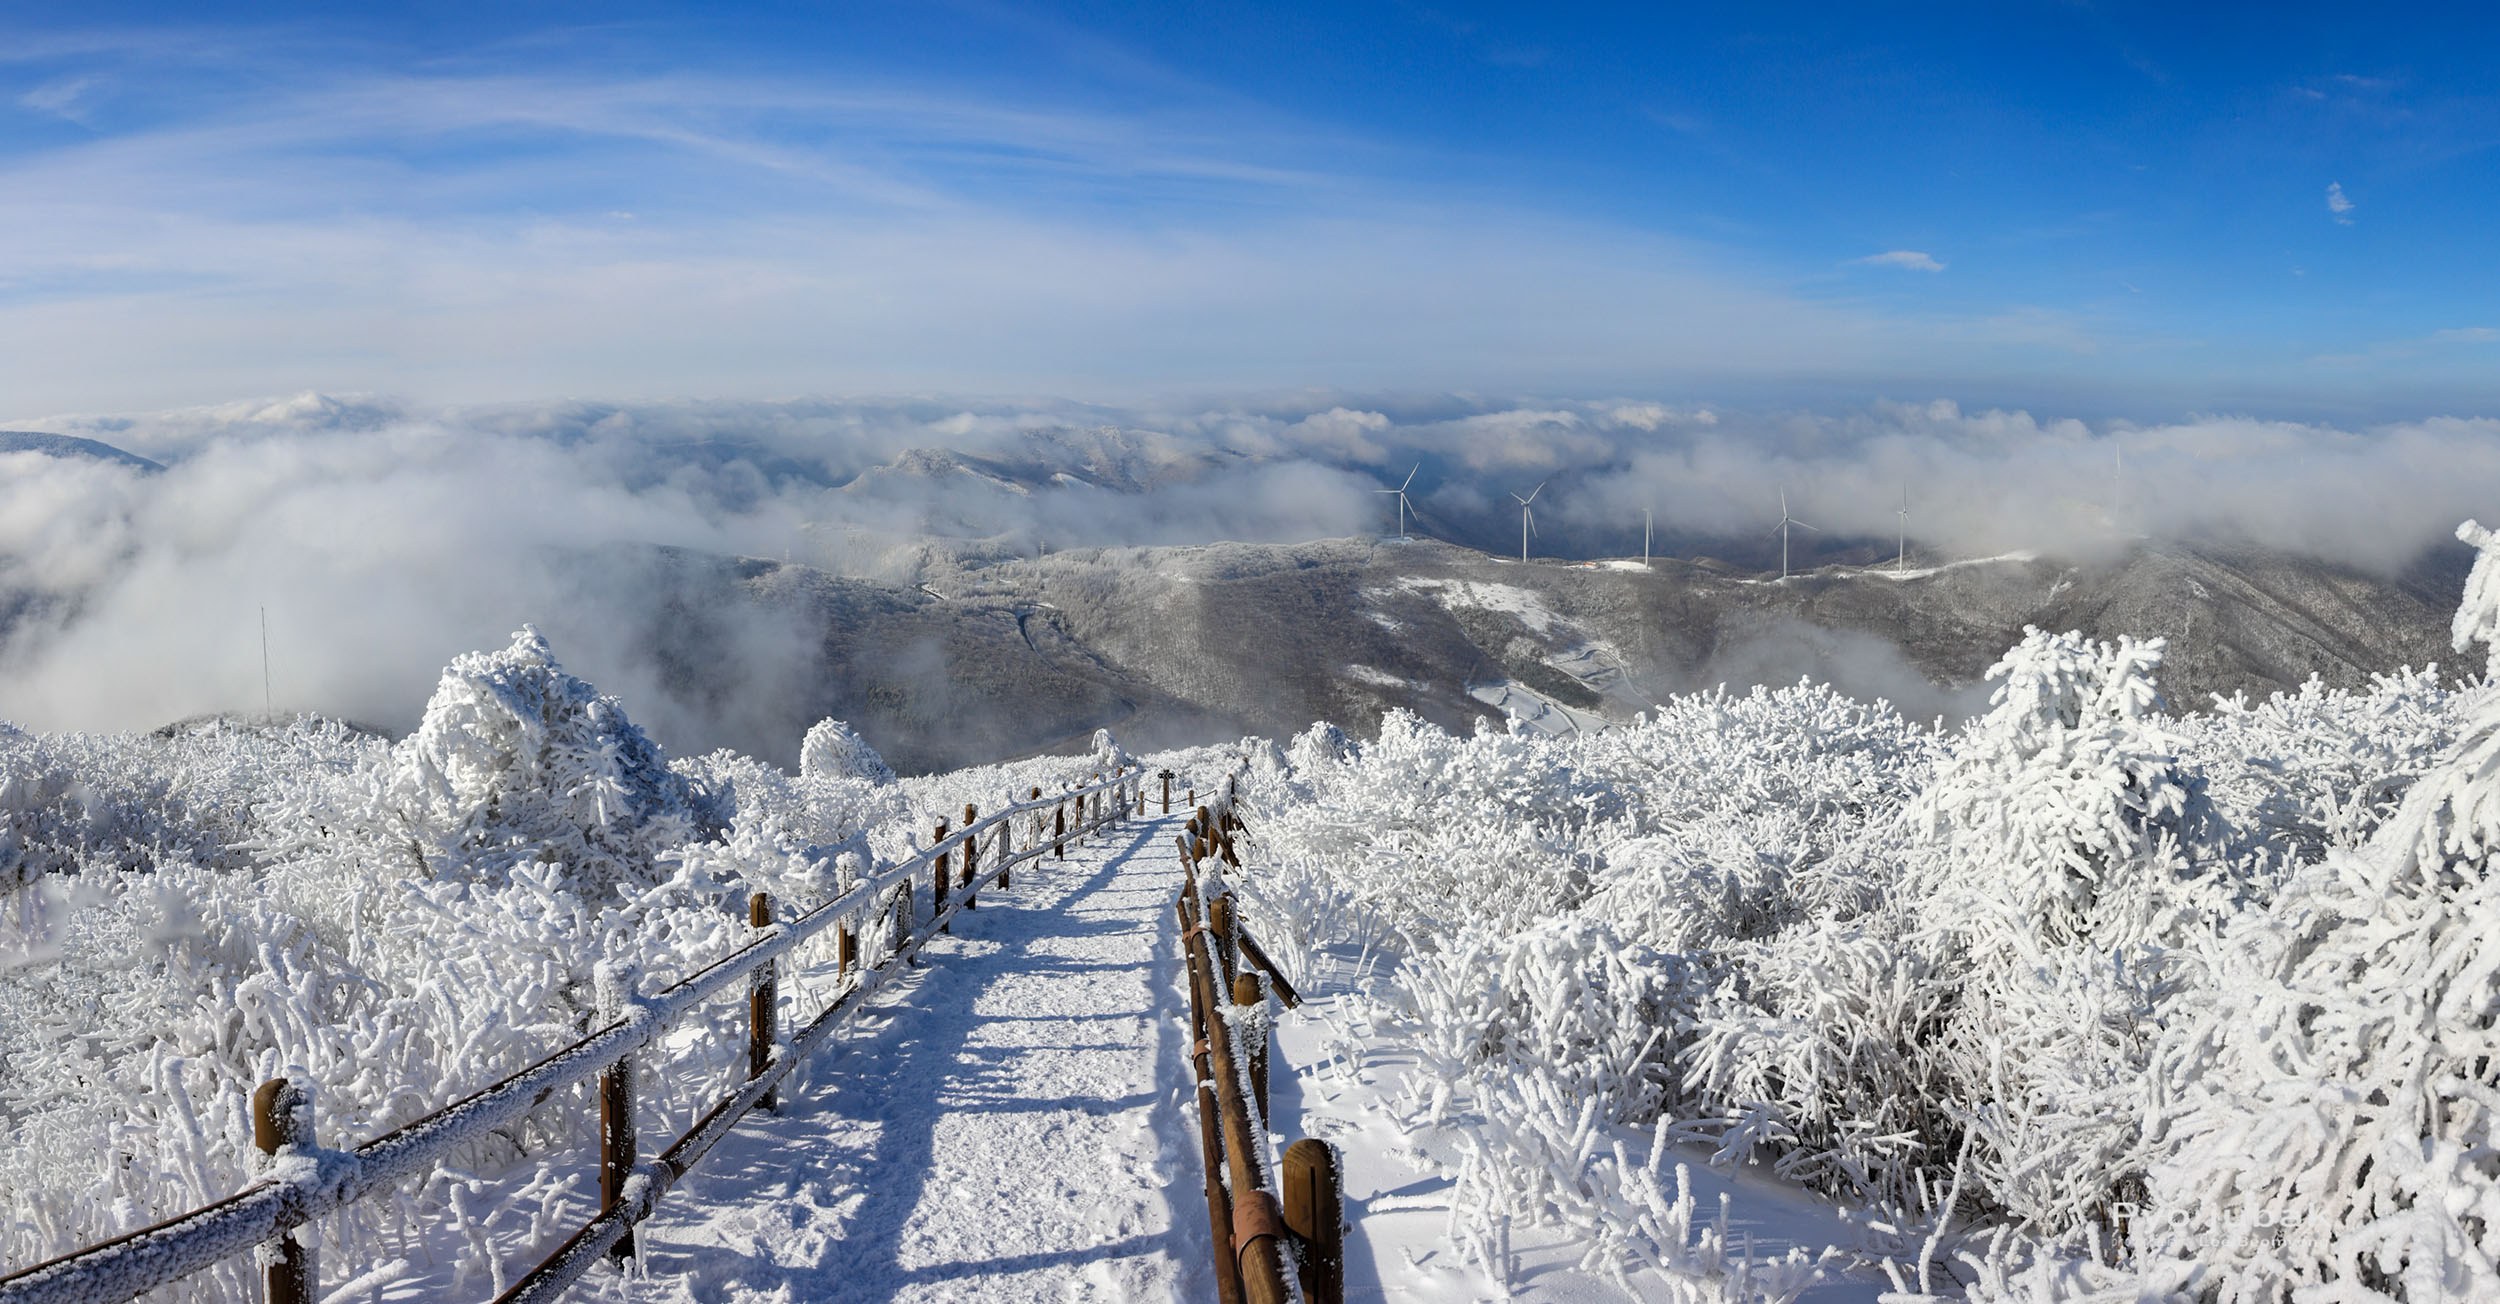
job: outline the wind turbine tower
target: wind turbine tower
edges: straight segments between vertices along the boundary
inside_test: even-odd
[[[1906,573],[1906,520],[1908,513],[1908,501],[1906,484],[1902,492],[1902,505],[1897,510],[1899,533],[1896,572],[1898,576]]]
[[[1529,539],[1533,529],[1532,501],[1541,491],[1544,482],[1541,483],[1524,498],[1513,492],[1511,496],[1522,505],[1522,561],[1524,565],[1529,559]]]
[[[1418,462],[1403,483],[1396,489],[1375,490],[1376,493],[1396,495],[1399,517],[1399,528],[1398,537],[1402,540],[1406,538],[1406,518],[1408,507],[1406,491],[1421,468]]]
[[[1649,509],[1644,509],[1644,544],[1643,561],[1644,567],[1649,567],[1651,563],[1651,547],[1653,528],[1653,512]]]
[[[1780,493],[1782,515],[1776,529],[1782,540],[1782,581],[1790,576],[1789,562],[1790,558],[1789,530],[1791,526],[1820,533],[1818,528],[1791,517],[1783,488]]]

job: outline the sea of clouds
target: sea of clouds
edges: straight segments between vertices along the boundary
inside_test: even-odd
[[[2026,549],[2090,562],[2144,537],[2245,542],[2385,575],[2403,568],[2469,516],[2500,514],[2500,419],[2438,418],[2356,429],[2220,415],[2159,424],[2094,424],[1934,401],[1827,412],[1751,412],[1628,401],[1325,396],[1120,408],[1061,401],[914,399],[529,404],[449,409],[310,393],[291,399],[141,414],[7,421],[0,425],[97,439],[156,460],[165,470],[26,452],[0,456],[0,717],[34,728],[142,729],[206,711],[311,708],[402,728],[450,657],[536,622],[577,670],[628,699],[674,747],[710,746],[730,738],[712,708],[670,689],[637,630],[660,595],[653,546],[793,561],[892,584],[918,580],[937,540],[957,555],[994,558],[1099,546],[1294,541],[1391,531],[1391,487],[1421,464],[1411,495],[1415,531],[1506,552],[1519,538],[1515,494],[1538,486],[1539,555],[1638,555],[1644,509],[1673,547],[1775,566],[1779,493],[1821,533],[1799,538],[1800,562],[1889,552],[1897,528],[1921,556],[1982,556]],[[721,675],[788,678],[808,650],[800,622],[747,615],[720,659]]]

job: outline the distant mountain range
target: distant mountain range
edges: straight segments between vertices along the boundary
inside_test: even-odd
[[[162,464],[103,442],[79,437],[48,433],[0,430],[0,455],[18,452],[37,452],[65,458],[83,458],[129,465],[150,473],[166,470]]]
[[[1520,562],[1433,538],[1073,549],[1026,557],[983,528],[982,495],[1035,495],[1074,481],[1120,496],[1203,479],[1237,458],[1163,435],[1106,428],[1030,432],[1007,454],[915,449],[846,476],[720,440],[687,445],[687,460],[748,466],[883,505],[926,503],[925,536],[905,539],[910,583],[847,578],[802,565],[657,548],[564,556],[609,630],[623,630],[686,719],[709,723],[677,746],[730,746],[791,761],[805,724],[827,715],[846,718],[899,769],[916,772],[1077,745],[1106,724],[1134,747],[1295,732],[1323,718],[1364,731],[1395,707],[1459,730],[1509,715],[1536,729],[1602,728],[1680,690],[1824,678],[1862,697],[1885,696],[1917,718],[1958,717],[1985,706],[1984,671],[2028,626],[2169,639],[2161,683],[2174,708],[2204,707],[2214,694],[2292,689],[2314,673],[2332,685],[2358,685],[2372,673],[2448,660],[2447,629],[2471,554],[2452,545],[2393,579],[2249,547],[2140,541],[2113,560],[2082,565],[2022,554],[1915,566],[1821,565],[1785,580],[1710,558]],[[92,439],[0,432],[0,450],[102,459],[157,472],[159,464]],[[0,630],[25,613],[25,597],[0,594]]]
[[[651,620],[646,637],[674,692],[705,693],[717,644],[762,615],[793,623],[814,641],[813,663],[784,677],[782,719],[842,716],[902,770],[922,770],[1077,744],[1102,725],[1137,747],[1252,734],[1286,736],[1322,719],[1368,731],[1388,708],[1406,708],[1455,730],[1508,715],[1535,729],[1603,728],[1678,690],[1821,678],[1925,718],[1984,710],[1983,672],[2029,625],[2170,639],[2162,686],[2174,707],[2205,707],[2213,694],[2289,690],[2313,674],[2334,685],[2362,684],[2371,673],[2443,660],[2464,558],[2441,558],[2396,581],[2249,550],[2144,544],[2120,561],[2086,568],[2020,555],[1917,569],[1828,567],[1780,582],[1706,562],[1520,563],[1433,541],[1324,540],[1305,544],[1085,550],[998,562],[933,563],[920,586],[883,585],[779,563],[668,553],[664,620]]]

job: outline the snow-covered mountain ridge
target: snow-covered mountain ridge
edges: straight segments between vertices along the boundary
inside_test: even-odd
[[[2441,659],[2455,578],[2435,572],[2395,581],[2249,549],[2145,545],[2117,562],[2088,566],[2020,556],[1949,565],[1899,579],[1882,569],[1828,567],[1774,583],[1709,561],[1590,564],[1515,561],[1429,541],[1327,540],[1304,544],[1078,550],[1026,558],[966,558],[932,550],[910,586],[836,577],[802,566],[673,553],[658,567],[662,611],[627,613],[669,675],[669,691],[724,701],[759,688],[778,716],[842,715],[904,769],[935,769],[1078,743],[1099,726],[1157,747],[1252,734],[1284,737],[1319,719],[1368,732],[1385,711],[1406,710],[1453,730],[1516,713],[1536,728],[1566,730],[1627,721],[1670,694],[1714,685],[1788,684],[1807,674],[1861,696],[1889,698],[1911,717],[1960,717],[1984,703],[1976,688],[1986,667],[2029,626],[2170,639],[2159,685],[2174,708],[2294,688],[2314,674],[2333,687]],[[762,618],[796,630],[808,653],[775,667],[771,683],[723,687],[715,647]]]

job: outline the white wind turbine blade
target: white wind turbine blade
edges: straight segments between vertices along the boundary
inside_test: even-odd
[[[1407,488],[1411,486],[1413,480],[1420,469],[1420,461],[1411,470],[1409,475],[1397,490],[1402,493]]]

